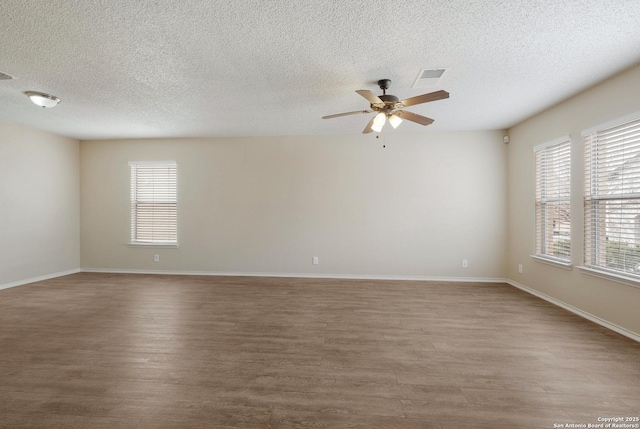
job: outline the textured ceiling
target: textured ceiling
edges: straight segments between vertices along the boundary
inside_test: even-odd
[[[201,0],[1,0],[0,5],[0,71],[16,77],[15,81],[0,80],[0,119],[80,139],[140,137],[360,134],[369,117],[364,114],[322,121],[324,115],[368,108],[368,102],[354,91],[365,88],[380,93],[374,81],[389,77],[393,82],[389,91],[402,99],[439,89],[449,90],[452,98],[407,109],[437,120],[428,127],[406,122],[396,131],[385,128],[385,132],[420,132],[428,130],[461,130],[504,129],[640,61],[640,0],[414,0],[390,1],[247,0],[239,1]],[[448,68],[437,88],[410,88],[421,68]],[[54,109],[39,109],[22,93],[28,89],[60,96],[62,103]]]

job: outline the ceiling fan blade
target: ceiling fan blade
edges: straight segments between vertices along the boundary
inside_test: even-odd
[[[439,90],[441,91],[436,91],[431,93],[425,94],[418,96],[409,98],[401,101],[402,105],[406,107],[433,101],[449,98],[449,93],[443,90]]]
[[[399,110],[394,113],[394,114],[402,118],[425,126],[430,124],[434,122],[434,120],[430,118],[407,111]]]
[[[378,115],[374,116],[373,116],[371,120],[368,123],[363,131],[363,134],[365,134],[373,132],[373,131],[372,127],[377,116]]]
[[[323,116],[322,119],[328,119],[345,116],[357,114],[364,114],[374,112],[371,110],[361,110],[359,111],[355,111],[337,114],[330,115],[326,116]]]
[[[366,99],[372,104],[383,104],[384,106],[384,103],[379,97],[369,90],[356,90],[356,92]]]

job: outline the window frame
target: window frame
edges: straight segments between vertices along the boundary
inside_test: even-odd
[[[130,195],[130,223],[129,246],[134,247],[178,247],[178,166],[176,161],[129,161]],[[138,205],[141,204],[138,198],[139,193],[139,188],[137,180],[138,167],[154,168],[172,168],[173,170],[173,184],[168,187],[169,194],[173,193],[174,198],[156,200],[154,196],[151,202],[148,201],[144,204],[161,204],[159,205],[171,204],[175,207],[173,215],[174,219],[171,226],[173,226],[173,234],[176,240],[140,240],[137,234],[139,224],[140,226]],[[166,192],[168,189],[160,189]]]
[[[565,135],[533,147],[535,164],[534,168],[535,182],[535,241],[535,250],[531,257],[541,262],[546,262],[566,268],[571,267],[572,254],[571,249],[572,244],[571,219],[571,188],[572,174],[571,161],[572,141],[570,135]],[[554,225],[549,223],[548,219],[542,217],[546,212],[547,205],[555,203],[564,203],[567,208],[569,228],[569,234],[567,240],[569,244],[568,253],[565,257],[546,252],[549,245],[547,238],[548,231],[554,231]],[[546,173],[550,167],[546,160],[541,170],[541,162],[539,158],[546,155],[561,156],[566,165],[562,164],[561,168],[565,170],[568,177],[568,184],[560,189],[560,193],[567,195],[560,197],[545,197],[545,190],[551,185],[558,183],[549,181]],[[563,155],[562,151],[568,151],[568,155]]]
[[[599,165],[594,160],[602,150],[598,146],[598,136],[612,132],[617,128],[628,126],[636,133],[640,133],[640,112],[635,113],[583,130],[581,134],[584,146],[584,165],[585,169],[584,180],[584,253],[583,264],[580,268],[587,274],[594,275],[638,287],[640,283],[640,271],[636,273],[625,270],[616,269],[607,264],[609,237],[607,231],[607,215],[605,206],[603,219],[599,218],[597,213],[603,210],[594,209],[593,206],[609,202],[620,202],[620,207],[634,203],[623,203],[630,201],[640,204],[640,192],[632,193],[619,192],[614,194],[603,194],[597,179],[601,176]],[[637,154],[628,159],[640,156],[640,135],[635,139],[639,143],[633,144],[634,140],[629,141],[632,150],[637,148]],[[634,211],[636,220],[640,215],[640,207]],[[636,245],[640,250],[640,239]],[[624,221],[619,221],[618,225],[622,226]],[[625,143],[623,150],[627,148],[628,143]],[[603,230],[605,239],[601,238]],[[597,226],[604,222],[603,226]],[[596,148],[592,149],[595,143]]]

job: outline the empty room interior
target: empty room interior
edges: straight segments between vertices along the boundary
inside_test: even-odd
[[[4,0],[0,5],[0,349],[0,428],[493,428],[640,428],[640,25],[639,1],[381,1],[156,1]]]

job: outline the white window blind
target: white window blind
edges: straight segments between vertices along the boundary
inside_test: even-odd
[[[131,176],[131,244],[139,244],[177,245],[177,169],[175,161],[169,162],[130,162]]]
[[[569,135],[538,146],[534,149],[535,153],[536,187],[536,255],[542,257],[568,263],[571,257],[571,212],[570,208],[571,162],[571,143]]]
[[[585,263],[588,267],[625,275],[640,278],[640,114],[637,119],[604,128],[584,133],[585,159]]]

